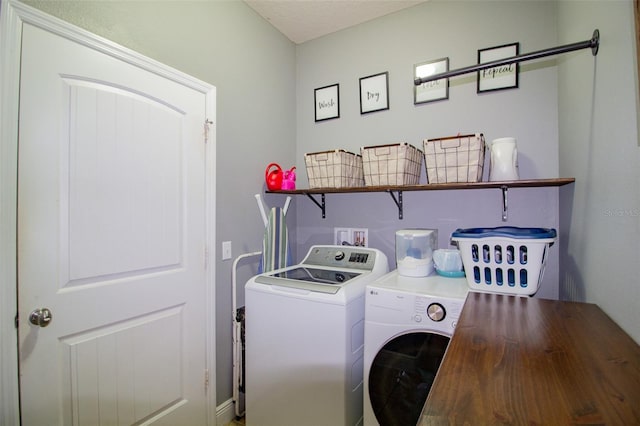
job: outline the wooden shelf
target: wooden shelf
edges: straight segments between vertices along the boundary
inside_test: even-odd
[[[342,193],[378,192],[399,191],[420,191],[443,190],[474,189],[501,188],[505,186],[509,188],[532,187],[554,187],[561,186],[575,182],[575,178],[556,178],[552,179],[537,179],[496,182],[453,183],[391,186],[369,186],[357,187],[300,189],[289,191],[280,190],[274,191],[266,191],[269,193],[305,194]]]
[[[386,186],[371,186],[340,188],[324,188],[302,189],[287,191],[283,190],[271,191],[265,191],[271,193],[306,195],[322,210],[322,218],[326,218],[325,201],[325,194],[334,193],[354,193],[385,192],[389,193],[398,207],[399,211],[399,219],[403,219],[403,204],[402,193],[406,191],[463,190],[492,189],[501,189],[503,196],[502,220],[507,221],[507,192],[509,188],[554,187],[564,186],[575,182],[575,178],[554,178],[550,179],[535,179],[510,181],[477,182],[471,183],[454,183]],[[321,195],[320,203],[313,195]]]

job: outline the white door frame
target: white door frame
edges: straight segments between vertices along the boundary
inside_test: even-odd
[[[17,228],[17,169],[21,31],[23,23],[28,23],[179,83],[204,94],[206,99],[206,116],[210,123],[206,152],[206,216],[207,266],[206,327],[207,368],[209,372],[208,417],[210,423],[215,424],[216,413],[215,364],[215,163],[216,140],[215,136],[216,92],[215,87],[116,44],[28,6],[16,0],[0,0],[0,396],[0,425],[20,425],[18,365],[18,339],[14,321],[17,313],[17,252],[16,248]]]

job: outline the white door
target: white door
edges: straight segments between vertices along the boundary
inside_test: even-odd
[[[205,96],[197,91],[27,23],[23,27],[18,178],[18,283],[20,384],[23,425],[116,425],[145,424],[198,425],[206,423],[205,270]],[[52,317],[47,326],[32,325],[29,314],[40,307],[50,310]]]

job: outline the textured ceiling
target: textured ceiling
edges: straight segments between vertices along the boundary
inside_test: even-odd
[[[244,0],[247,4],[293,42],[298,44],[371,20],[426,1],[427,0]]]

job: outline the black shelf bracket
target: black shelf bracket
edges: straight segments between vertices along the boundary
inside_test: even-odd
[[[502,187],[501,185],[502,197],[502,221],[505,222],[508,220],[508,207],[507,196],[508,186],[504,185]]]
[[[402,191],[397,191],[398,195],[397,198],[392,190],[386,190],[385,192],[389,193],[394,202],[398,208],[399,214],[399,219],[402,220],[403,218],[403,196]],[[320,202],[310,193],[305,192],[304,194],[317,206],[321,209],[323,219],[327,218],[326,217],[326,202],[324,193],[318,194],[322,197]]]
[[[325,195],[324,193],[320,194],[321,196],[321,203],[319,203],[310,193],[306,193],[304,194],[315,203],[321,210],[322,214],[322,218],[325,219],[326,217],[326,210]]]
[[[402,220],[403,218],[403,192],[401,191],[397,191],[398,193],[398,197],[396,198],[392,190],[388,190],[387,192],[388,192],[398,208],[399,215],[399,219]]]

